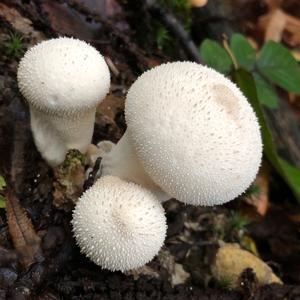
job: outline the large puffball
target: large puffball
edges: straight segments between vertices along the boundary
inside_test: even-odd
[[[30,105],[41,111],[51,113],[55,115],[62,116],[79,113],[94,107],[103,99],[109,90],[110,80],[110,73],[103,57],[96,49],[85,42],[77,39],[62,37],[41,42],[26,52],[19,65],[18,72],[18,83],[20,90]]]
[[[157,185],[172,197],[189,204],[200,205],[212,205],[224,203],[235,198],[247,189],[256,176],[260,165],[262,154],[262,141],[258,122],[254,112],[247,100],[235,84],[221,74],[209,68],[190,62],[176,62],[161,65],[150,70],[141,75],[130,88],[126,101],[125,114],[130,138],[139,159],[146,171]]]
[[[166,220],[162,206],[152,193],[146,189],[134,183],[127,182],[112,176],[104,176],[97,181],[91,188],[87,190],[79,200],[73,213],[73,222],[72,220],[74,234],[81,251],[95,263],[105,269],[125,271],[138,268],[150,261],[158,252],[162,246],[166,235]]]

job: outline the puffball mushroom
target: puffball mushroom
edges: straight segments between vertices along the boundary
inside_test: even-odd
[[[137,79],[128,91],[125,106],[125,116],[127,124],[127,132],[108,154],[103,155],[102,162],[102,175],[111,174],[144,185],[152,190],[164,200],[173,197],[188,204],[201,205],[212,205],[224,203],[233,199],[245,191],[254,179],[258,171],[262,155],[262,141],[258,122],[254,112],[247,100],[235,84],[221,74],[209,68],[190,62],[175,62],[161,65],[146,72]]]
[[[166,220],[163,209],[160,203],[152,193],[146,189],[134,183],[127,182],[116,177],[110,176],[106,176],[97,180],[95,184],[85,192],[78,202],[74,210],[72,223],[74,234],[81,251],[95,263],[104,268],[114,271],[118,270],[125,271],[138,268],[150,261],[158,252],[163,244],[166,233]]]
[[[68,150],[75,149],[85,153],[91,141],[93,132],[96,108],[108,92],[110,84],[110,73],[103,57],[95,48],[83,41],[71,38],[62,37],[41,42],[26,52],[19,65],[17,77],[20,90],[30,106],[31,127],[36,145],[43,158],[53,167],[59,164],[63,161]]]

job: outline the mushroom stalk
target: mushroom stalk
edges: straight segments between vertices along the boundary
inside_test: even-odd
[[[67,119],[66,116],[53,116],[36,109],[34,107],[30,107],[31,128],[36,146],[43,158],[47,161],[50,166],[55,167],[63,161],[68,150],[72,149],[76,149],[83,153],[85,153],[92,139],[93,134],[96,108],[92,108],[89,110],[73,115],[69,115]],[[80,121],[80,126],[77,125]]]
[[[109,90],[110,82],[110,73],[103,56],[94,48],[83,41],[71,38],[59,38],[41,42],[28,50],[20,62],[17,75],[19,88],[30,107],[31,119],[31,126],[35,143],[42,156],[50,166],[54,167],[62,163],[68,150],[75,149],[85,153],[91,142],[97,105],[102,101]]]
[[[102,154],[101,167],[101,172],[103,176],[107,175],[111,175],[116,176],[125,180],[134,182],[142,186],[147,188],[161,201],[165,201],[172,198],[167,194],[157,185],[154,182],[151,178],[146,172],[137,156],[135,151],[131,143],[129,134],[127,129],[124,134],[117,144],[113,145],[111,151]],[[99,143],[100,150],[102,148],[101,143]]]

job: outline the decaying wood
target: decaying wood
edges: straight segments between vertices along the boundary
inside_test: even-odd
[[[32,224],[20,202],[11,189],[6,192],[6,207],[7,221],[10,235],[14,246],[20,257],[20,260],[24,268],[27,269],[31,265],[36,262],[42,260],[42,254],[40,246],[41,242],[40,238],[35,231]]]

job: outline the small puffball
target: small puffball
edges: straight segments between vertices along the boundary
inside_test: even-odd
[[[108,269],[112,271],[119,270],[123,272],[129,270],[139,268],[151,260],[158,252],[162,246],[166,235],[166,220],[163,208],[159,202],[151,192],[134,183],[127,182],[112,176],[104,176],[97,181],[91,188],[87,190],[79,200],[74,210],[72,223],[74,234],[81,251],[95,263],[103,268]]]
[[[103,57],[95,48],[83,41],[77,39],[62,37],[41,42],[27,51],[20,63],[18,69],[18,85],[23,95],[31,106],[41,111],[60,116],[63,116],[81,113],[94,107],[102,100],[109,91],[110,79],[110,75],[108,67]]]
[[[200,205],[214,205],[224,203],[233,199],[245,191],[254,179],[260,166],[262,155],[262,141],[258,122],[252,107],[236,85],[221,74],[209,68],[190,62],[176,62],[161,65],[142,74],[134,83],[129,90],[126,100],[125,113],[130,138],[137,155],[146,172],[159,187],[172,197],[189,204]]]
[[[83,153],[87,151],[88,147],[91,142],[94,128],[96,108],[109,91],[110,83],[110,73],[103,56],[93,47],[85,42],[77,39],[63,37],[44,41],[29,49],[19,63],[17,78],[19,88],[30,107],[30,124],[36,146],[42,156],[50,166],[55,167],[64,161],[67,150],[76,149]]]

